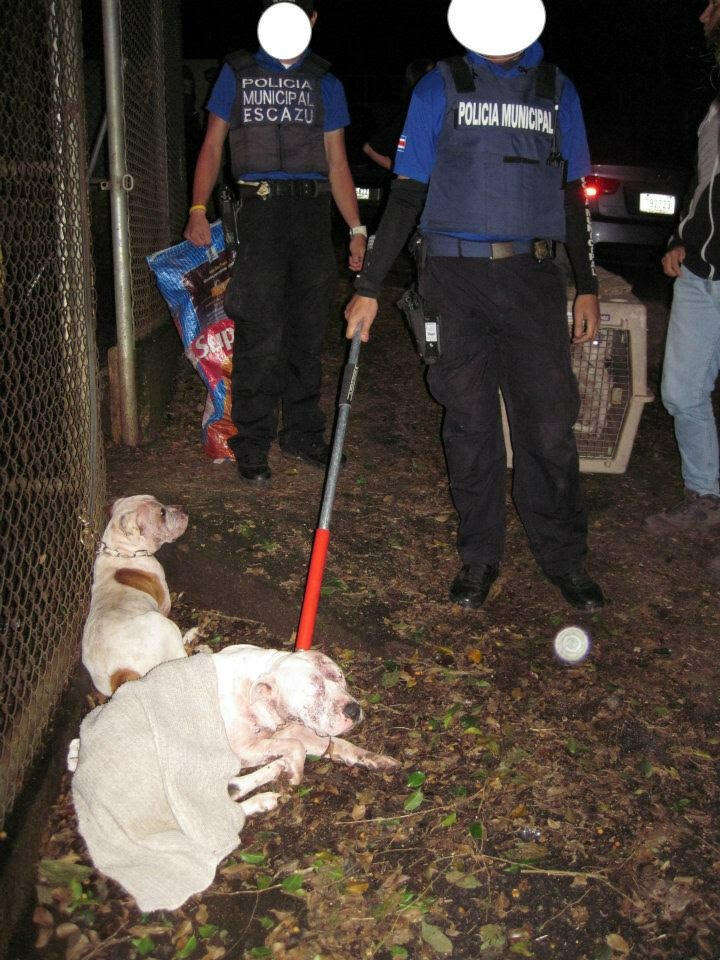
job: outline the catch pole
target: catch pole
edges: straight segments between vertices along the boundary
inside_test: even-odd
[[[361,331],[359,326],[352,339],[348,362],[345,367],[339,402],[339,411],[333,441],[332,451],[327,473],[318,527],[315,533],[306,586],[296,639],[295,650],[306,650],[311,648],[330,536],[330,524],[346,431],[358,373],[358,361],[361,343]]]

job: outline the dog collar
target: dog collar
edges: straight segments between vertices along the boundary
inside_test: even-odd
[[[140,557],[148,557],[152,555],[148,550],[138,550],[131,553],[123,553],[115,548],[111,548],[103,541],[101,541],[98,547],[97,554],[100,555],[105,554],[117,558],[132,559]]]

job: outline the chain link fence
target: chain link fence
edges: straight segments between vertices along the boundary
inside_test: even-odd
[[[132,188],[128,194],[130,230],[132,296],[135,339],[139,339],[169,317],[167,307],[146,264],[146,256],[179,241],[187,208],[186,202],[180,13],[178,0],[120,0],[120,16],[127,171],[132,177]]]
[[[104,468],[99,422],[82,67],[79,0],[0,0],[3,36],[0,53],[0,311],[3,332],[0,341],[0,701],[0,826],[13,804],[78,657],[80,634],[87,606],[94,547],[103,520]]]
[[[0,774],[0,828],[18,795],[79,654],[80,635],[87,608],[95,546],[102,532],[105,496],[103,445],[100,429],[82,57],[80,0],[0,0],[3,28],[0,56],[0,305],[3,333],[0,343]],[[137,340],[168,317],[144,257],[179,240],[186,210],[180,0],[120,0],[126,164],[132,179],[128,193],[134,333]],[[108,229],[97,242],[110,243]]]

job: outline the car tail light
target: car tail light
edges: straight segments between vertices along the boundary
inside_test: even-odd
[[[594,200],[603,195],[610,195],[616,193],[620,185],[619,181],[611,178],[596,176],[590,176],[585,178],[584,189],[584,195],[587,200]]]

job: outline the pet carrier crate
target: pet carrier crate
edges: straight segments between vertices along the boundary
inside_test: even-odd
[[[647,335],[645,307],[627,290],[613,290],[608,279],[618,279],[601,271],[600,301],[601,323],[594,342],[571,346],[571,364],[579,385],[581,400],[579,416],[574,429],[578,449],[581,473],[624,473],[627,467],[644,405],[654,399],[647,387]],[[501,403],[503,426],[508,465],[512,467],[512,449],[504,404]],[[568,321],[572,326],[572,300],[568,301]]]

